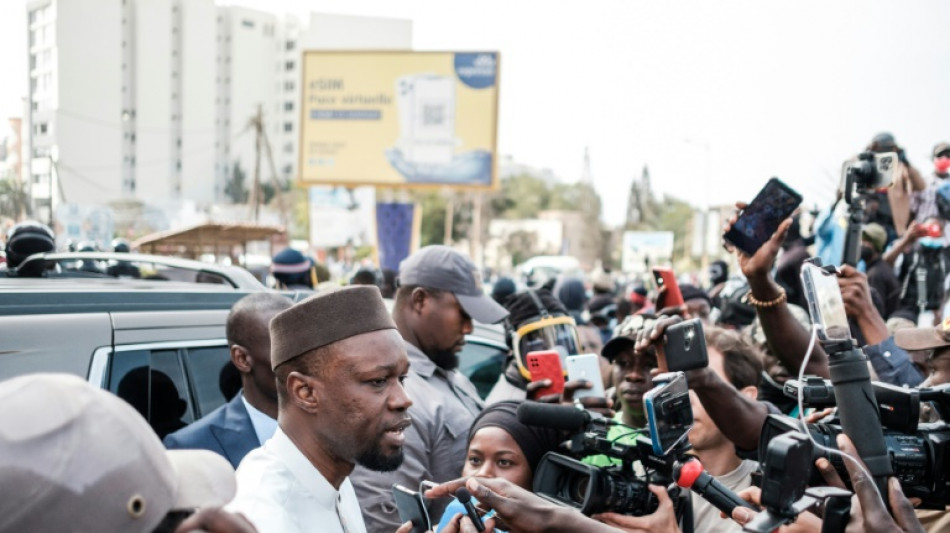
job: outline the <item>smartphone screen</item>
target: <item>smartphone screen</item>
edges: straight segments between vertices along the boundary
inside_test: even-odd
[[[661,381],[673,375],[669,382],[654,388],[644,395],[644,402],[647,412],[649,429],[654,453],[658,455],[668,455],[676,445],[685,439],[693,424],[693,417],[685,374],[681,372],[659,375],[654,379]]]
[[[723,237],[729,243],[751,256],[774,234],[781,222],[792,214],[802,201],[801,195],[776,178],[771,178],[753,200],[741,213],[736,222]]]
[[[600,371],[600,360],[597,354],[591,353],[581,355],[569,356],[566,363],[568,375],[568,379],[572,381],[579,380],[584,380],[592,383],[591,389],[579,389],[574,392],[574,398],[593,397],[605,397],[605,391],[602,378]]]
[[[813,323],[818,325],[818,338],[824,341],[835,340],[850,340],[850,330],[840,290],[836,276],[810,263],[804,263],[801,270],[801,277],[810,316]]]

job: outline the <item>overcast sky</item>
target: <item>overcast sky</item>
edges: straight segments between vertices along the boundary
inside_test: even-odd
[[[311,11],[412,19],[414,48],[418,50],[498,50],[502,56],[499,152],[513,155],[519,162],[551,169],[566,182],[580,177],[585,145],[590,149],[593,180],[604,201],[604,221],[613,224],[622,222],[630,182],[648,164],[655,189],[704,206],[751,198],[770,176],[777,176],[802,192],[809,204],[831,199],[841,162],[867,144],[874,134],[888,129],[906,147],[910,160],[927,173],[931,172],[930,150],[937,141],[950,140],[950,1],[700,1],[680,2],[610,1],[542,1],[243,0],[228,2],[263,10],[301,14]],[[20,0],[2,0],[0,20],[0,115],[19,115],[26,82],[25,13]]]

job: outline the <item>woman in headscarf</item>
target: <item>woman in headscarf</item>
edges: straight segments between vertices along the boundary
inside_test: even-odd
[[[502,401],[486,407],[474,421],[470,429],[468,446],[462,476],[475,476],[491,478],[501,477],[531,492],[534,473],[542,457],[548,452],[557,450],[564,437],[559,431],[548,428],[525,425],[518,420],[517,409],[522,401]],[[436,530],[440,531],[460,513],[466,513],[460,502],[454,501],[446,509]]]

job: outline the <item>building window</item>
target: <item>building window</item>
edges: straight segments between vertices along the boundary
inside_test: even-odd
[[[284,146],[284,152],[290,154],[288,153],[293,153],[293,143],[286,143]]]
[[[241,24],[242,24],[243,27],[253,29],[255,26],[254,22],[249,20],[242,20]]]
[[[286,61],[285,65],[285,69],[289,71],[294,69],[294,61]]]
[[[290,51],[295,49],[295,42],[293,41],[287,41],[285,46],[287,51]]]
[[[290,122],[285,122],[283,126],[283,131],[286,132],[292,132],[293,128],[293,124]]]
[[[287,111],[292,111],[294,106],[292,101],[288,101],[284,103],[284,110]]]
[[[292,165],[288,164],[283,168],[284,174],[289,176],[292,172],[293,168],[292,169]]]
[[[292,81],[286,81],[284,85],[285,90],[290,91],[292,91],[294,88],[294,82]]]

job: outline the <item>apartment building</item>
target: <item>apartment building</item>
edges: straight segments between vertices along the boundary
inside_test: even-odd
[[[258,150],[256,133],[248,124],[260,112],[268,141],[260,164],[262,180],[271,178],[268,148],[281,181],[296,178],[301,52],[306,49],[379,48],[411,49],[411,21],[315,14],[306,20],[233,6],[218,6],[211,0],[35,0],[27,5],[26,22],[29,28],[29,91],[23,140],[32,198],[37,216],[43,220],[55,204],[103,205],[121,201],[138,202],[167,212],[169,221],[185,203],[200,211],[229,200],[226,189],[237,165],[251,180]]]

